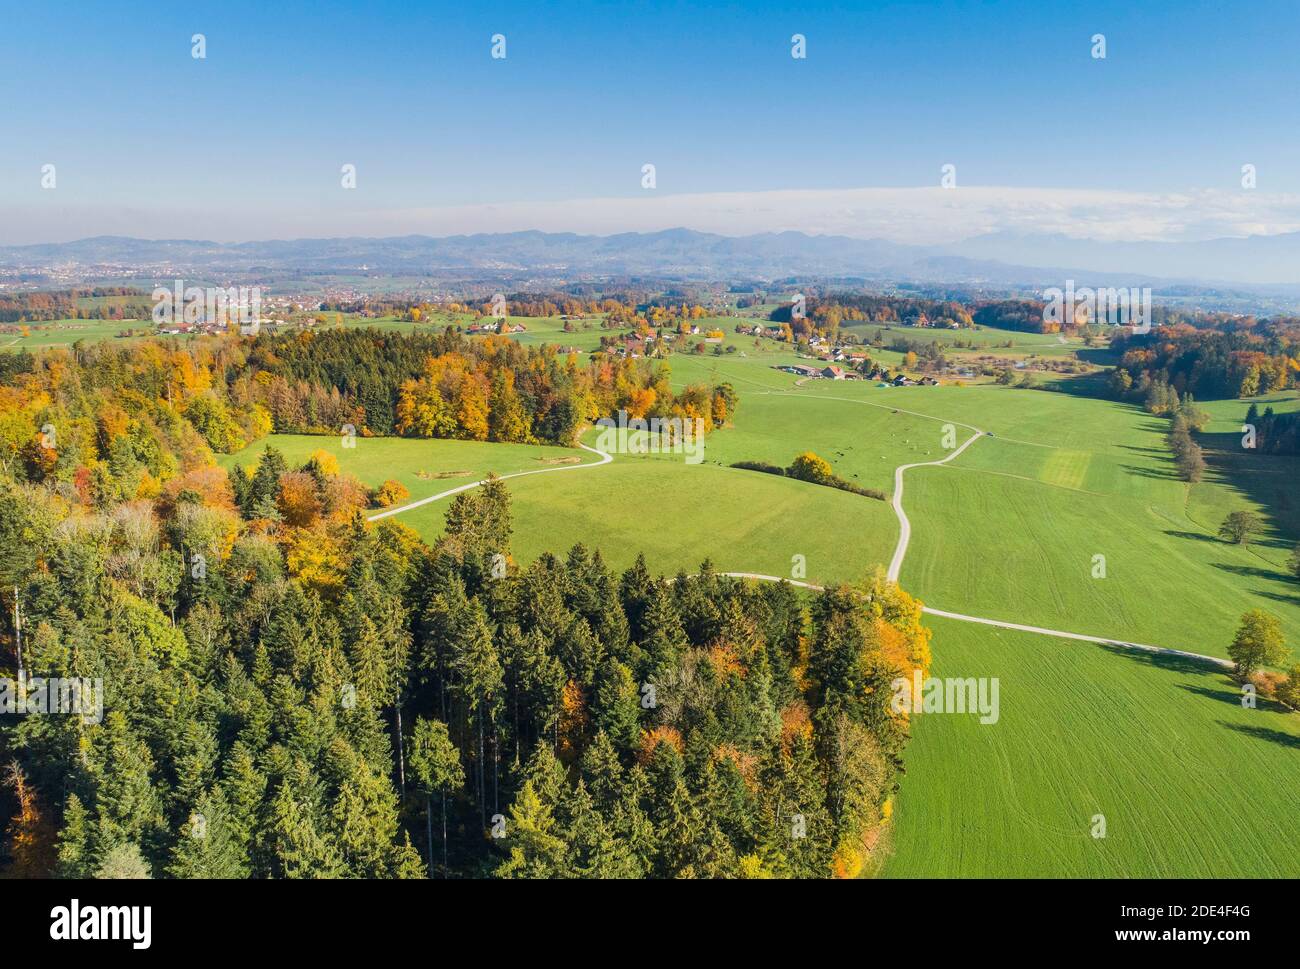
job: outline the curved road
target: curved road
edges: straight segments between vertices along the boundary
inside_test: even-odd
[[[1235,667],[1231,661],[1216,657],[1180,650],[1063,631],[960,614],[923,606],[924,613],[954,620],[1049,636],[1113,646],[1156,654],[1175,656],[1191,660],[1205,662],[1231,669]],[[741,572],[726,572],[721,574],[729,577],[774,582],[786,582],[790,585],[815,591],[824,591],[824,586],[764,574]]]
[[[369,516],[366,521],[375,521],[414,509],[456,494],[486,484],[487,478],[450,489],[434,495]],[[601,461],[524,471],[498,476],[498,481],[524,476],[563,471],[572,471],[595,467],[612,462],[613,458],[610,454],[588,446],[579,442],[578,447],[601,456]]]
[[[900,525],[900,535],[886,575],[890,581],[897,582],[910,541],[911,531],[910,522],[902,507],[903,487],[903,473],[909,469],[919,467],[941,465],[956,458],[984,433],[976,428],[975,433],[959,447],[940,460],[903,465],[895,469],[892,505]]]
[[[950,619],[1060,638],[1089,642],[1209,663],[1232,669],[1233,663],[1224,659],[1186,651],[984,618],[965,615],[923,606],[922,612]],[[936,461],[915,463],[898,467],[895,472],[895,488],[892,504],[900,523],[900,536],[887,575],[890,581],[897,581],[910,541],[911,525],[902,507],[903,473],[911,468],[944,464],[956,458],[985,433],[969,425],[947,421],[975,431],[971,437],[945,457]],[[483,479],[368,516],[367,521],[375,521],[420,507],[482,485],[488,479]],[[578,447],[600,456],[600,461],[510,473],[497,478],[503,480],[537,474],[594,468],[613,462],[612,455],[579,442]],[[742,572],[720,573],[729,577],[774,582],[787,582],[793,586],[821,592],[824,586],[765,574]],[[937,421],[942,419],[917,414]]]

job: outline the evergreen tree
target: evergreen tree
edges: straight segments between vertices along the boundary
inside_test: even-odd
[[[231,827],[229,810],[219,787],[200,795],[194,804],[194,810],[181,830],[181,834],[172,850],[172,859],[167,871],[170,876],[180,878],[238,879],[248,877],[247,860]]]
[[[640,731],[640,693],[628,668],[615,659],[609,658],[603,663],[596,681],[595,699],[592,708],[593,720],[597,729],[607,735],[617,749],[625,753],[631,752],[638,743]]]
[[[496,869],[496,876],[506,878],[544,879],[566,875],[565,863],[566,847],[551,809],[543,803],[531,781],[525,781],[511,809],[507,830],[509,858]]]
[[[451,666],[457,677],[455,688],[457,696],[477,729],[478,747],[476,762],[477,788],[480,816],[486,817],[487,800],[485,760],[485,738],[489,725],[495,726],[502,699],[504,673],[488,627],[485,613],[481,604],[476,599],[469,608],[468,620],[460,631],[460,635],[451,645]],[[493,746],[493,764],[496,768],[495,736]],[[496,777],[493,773],[494,798]]]
[[[425,796],[428,843],[428,870],[433,871],[432,798],[436,792],[440,797],[442,826],[443,868],[445,873],[447,866],[446,798],[464,786],[464,773],[459,754],[451,740],[445,724],[436,720],[418,718],[415,723],[410,756],[411,771],[418,788]]]
[[[607,814],[613,811],[619,801],[622,788],[624,771],[617,752],[609,737],[603,730],[599,730],[582,756],[580,770],[582,781],[590,792],[597,810]]]
[[[58,838],[58,875],[64,878],[87,878],[98,866],[93,841],[93,833],[90,815],[75,792],[70,794],[64,812],[63,825]]]
[[[264,450],[257,467],[245,491],[244,500],[240,505],[246,518],[254,518],[267,517],[262,513],[274,506],[279,494],[280,478],[288,469],[282,453],[268,445]]]
[[[275,876],[287,878],[341,878],[347,873],[340,861],[341,854],[325,826],[320,810],[318,782],[304,765],[300,763],[292,767],[292,778],[286,777],[273,795],[270,812],[269,827]]]

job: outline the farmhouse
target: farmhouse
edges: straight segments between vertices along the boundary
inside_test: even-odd
[[[845,375],[843,369],[835,365],[831,365],[824,368],[819,372],[821,376],[830,379],[839,380],[844,379]]]

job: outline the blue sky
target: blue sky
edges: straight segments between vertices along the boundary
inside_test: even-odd
[[[509,208],[518,204],[625,198],[645,210],[640,166],[657,165],[655,198],[731,192],[748,209],[773,191],[812,190],[833,211],[838,191],[935,187],[943,163],[957,165],[959,185],[1139,194],[1240,192],[1240,165],[1257,165],[1259,188],[1243,226],[1289,227],[1286,193],[1300,193],[1300,132],[1295,51],[1300,40],[1300,6],[1293,3],[939,3],[777,4],[377,3],[63,4],[2,1],[4,57],[0,59],[0,243],[54,240],[101,232],[227,239],[474,227],[485,205],[497,206],[484,228],[545,221],[545,228],[565,228],[561,209]],[[584,231],[605,224],[574,204],[570,227]],[[345,162],[358,166],[358,190],[341,191],[338,171]],[[641,216],[606,206],[609,219],[639,229]],[[40,167],[56,164],[58,188],[40,189]],[[190,36],[206,34],[207,59],[190,58]],[[493,33],[507,35],[507,59],[489,57]],[[1091,35],[1106,34],[1107,59],[1090,57]],[[789,56],[793,33],[807,36],[807,59]],[[1257,211],[1276,196],[1283,216]],[[461,215],[448,221],[429,214],[451,207]],[[783,208],[774,229],[795,218]]]

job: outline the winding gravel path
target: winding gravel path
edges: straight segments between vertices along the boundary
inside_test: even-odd
[[[488,479],[483,479],[453,488],[434,495],[368,516],[367,521],[376,521],[426,505],[485,484]],[[559,466],[512,473],[499,476],[497,480],[505,480],[524,476],[566,471],[574,471],[597,467],[612,462],[613,458],[610,454],[588,446],[579,442],[578,447],[600,456],[601,460],[580,464]]]
[[[1060,638],[1113,646],[1152,654],[1173,656],[1232,669],[1234,664],[1225,659],[1181,650],[966,615],[923,606],[924,613],[959,621]],[[911,526],[902,506],[904,472],[912,468],[941,465],[953,460],[986,433],[977,428],[960,422],[946,421],[973,431],[972,436],[942,459],[899,466],[895,471],[892,505],[900,524],[900,535],[887,574],[891,581],[897,581],[910,543]],[[431,496],[371,515],[367,520],[376,521],[412,510],[482,485],[487,478],[455,487]],[[595,468],[613,462],[613,455],[579,442],[578,447],[600,456],[600,461],[517,472],[499,476],[498,481],[530,475]],[[787,582],[792,586],[822,592],[823,586],[772,575],[744,572],[720,573],[730,577],[772,582]],[[832,398],[849,402],[870,403],[846,398]],[[933,420],[943,420],[929,415],[915,414]]]
[[[911,525],[902,505],[904,481],[904,472],[912,468],[941,465],[956,458],[980,437],[984,433],[976,428],[974,434],[959,447],[940,460],[907,464],[899,467],[895,470],[892,506],[900,525],[900,536],[887,572],[888,579],[897,583],[910,541]]]
[[[923,606],[924,613],[954,620],[1059,638],[1102,644],[1160,655],[1169,655],[1231,669],[1235,666],[1231,661],[1217,657],[1169,648],[1076,633],[961,614]],[[737,572],[720,573],[735,578],[774,582],[787,581],[790,585],[815,591],[823,591],[824,587],[810,583],[757,573]]]

